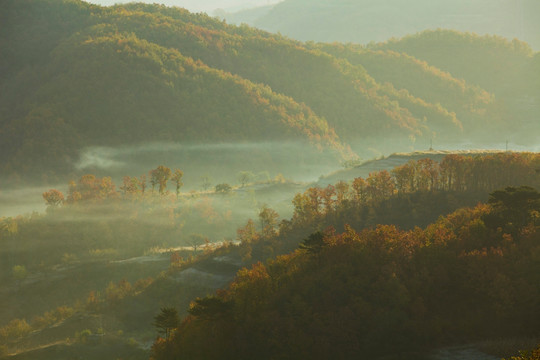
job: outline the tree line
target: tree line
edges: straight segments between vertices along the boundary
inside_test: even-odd
[[[340,208],[385,200],[395,195],[399,196],[419,192],[435,192],[440,191],[457,192],[474,191],[487,193],[501,187],[512,185],[537,185],[540,181],[540,155],[533,153],[498,153],[489,155],[471,156],[452,154],[445,156],[440,163],[428,158],[417,160],[412,160],[389,171],[385,170],[371,173],[367,178],[357,177],[350,183],[342,181],[324,188],[316,187],[310,188],[302,194],[297,194],[293,200],[295,210],[293,221],[300,222],[323,216]]]

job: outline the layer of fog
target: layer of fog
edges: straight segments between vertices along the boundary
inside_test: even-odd
[[[241,199],[249,196],[256,199],[248,206],[246,201],[239,201],[244,204],[235,208],[235,217],[254,218],[259,208],[265,204],[276,208],[282,217],[287,217],[291,212],[291,201],[294,195],[312,184],[324,179],[321,184],[329,181],[350,180],[348,174],[346,179],[340,179],[338,175],[343,168],[338,159],[327,154],[321,154],[307,144],[265,142],[267,143],[221,144],[204,144],[151,143],[138,146],[113,147],[94,147],[83,150],[75,167],[77,171],[62,184],[14,189],[0,189],[0,217],[14,217],[19,215],[46,211],[42,193],[52,188],[60,190],[67,196],[67,185],[70,179],[76,181],[84,174],[91,173],[97,176],[111,176],[118,191],[124,176],[140,176],[144,174],[148,177],[148,171],[160,165],[181,169],[184,173],[182,193],[203,192],[204,182],[208,182],[207,191],[212,192],[215,185],[222,183],[239,186],[239,173],[243,171],[250,172],[252,176],[249,181],[252,185],[245,188],[238,188],[233,197],[228,196],[224,197],[214,196],[212,201],[218,204],[223,200]],[[387,139],[376,141],[360,141],[354,146],[365,151],[359,153],[363,162],[386,157],[397,152],[404,153],[429,150],[431,145],[433,151],[450,151],[461,152],[473,149],[491,149],[495,151],[527,151],[540,152],[540,140],[534,145],[526,145],[502,141],[491,144],[464,143],[451,145],[439,144],[435,139],[431,144],[424,140],[405,144],[398,144]],[[297,184],[286,187],[269,185],[268,181],[273,179],[279,174]],[[387,168],[387,164],[383,163],[373,163],[373,172],[380,167]],[[169,182],[167,190],[174,194],[174,184]],[[271,196],[260,196],[266,192]]]
[[[121,183],[123,176],[140,176],[161,165],[174,169],[181,169],[184,174],[182,191],[202,190],[203,180],[209,180],[212,188],[217,184],[226,183],[232,185],[239,184],[238,176],[243,170],[253,174],[252,181],[264,182],[274,178],[280,174],[287,179],[302,182],[311,182],[323,175],[341,167],[340,160],[335,154],[315,150],[313,146],[305,143],[285,142],[262,142],[254,143],[189,144],[171,143],[152,143],[122,147],[93,147],[82,150],[79,160],[74,166],[80,174],[91,173],[101,176],[111,176],[116,183]]]
[[[419,151],[449,151],[458,153],[465,152],[508,151],[533,152],[540,152],[540,129],[536,124],[527,129],[522,129],[518,132],[514,133],[502,133],[498,136],[493,134],[490,140],[478,141],[469,141],[464,137],[463,141],[455,141],[451,142],[440,140],[435,136],[432,138],[409,139],[401,137],[387,138],[379,138],[366,140],[362,140],[350,143],[353,150],[365,161],[385,157],[395,153],[411,153]]]
[[[225,241],[229,242],[237,240],[237,229],[246,225],[249,218],[254,221],[257,230],[261,230],[259,214],[265,207],[273,208],[279,215],[275,225],[282,219],[289,219],[294,211],[291,200],[295,194],[304,190],[304,184],[277,183],[268,185],[248,186],[226,194],[212,194],[196,195],[184,193],[177,199],[174,194],[159,195],[157,191],[153,194],[147,192],[143,198],[139,195],[120,195],[116,198],[103,200],[82,200],[74,204],[69,204],[48,208],[44,214],[32,216],[32,221],[19,226],[20,238],[14,239],[11,249],[5,248],[8,252],[13,265],[31,263],[35,253],[49,252],[48,266],[64,261],[62,256],[66,253],[81,261],[92,261],[97,259],[95,254],[101,254],[118,259],[126,259],[159,249],[181,248],[205,245],[205,239],[213,244]]]
[[[99,177],[110,176],[119,191],[125,176],[139,177],[144,174],[147,178],[147,185],[150,190],[150,180],[149,171],[160,165],[168,166],[173,171],[178,168],[184,172],[182,193],[191,192],[212,191],[216,185],[226,183],[234,187],[240,185],[240,172],[249,172],[249,183],[255,184],[249,189],[241,189],[242,192],[256,191],[277,177],[281,180],[285,178],[296,182],[309,183],[328,173],[341,168],[340,159],[336,154],[317,151],[312,145],[305,143],[281,142],[261,142],[257,143],[186,144],[172,143],[149,143],[136,146],[112,147],[92,147],[81,150],[79,159],[73,166],[73,173],[64,179],[63,184],[0,190],[0,217],[6,217],[45,211],[45,207],[42,193],[52,188],[60,189],[67,198],[67,186],[70,180],[77,182],[84,174],[93,174]],[[286,192],[282,194],[273,194],[274,198],[289,203],[295,192]],[[174,194],[174,184],[169,180],[168,190]]]
[[[57,186],[27,187],[16,189],[0,189],[0,218],[5,217],[14,217],[19,215],[30,214],[34,212],[44,212],[46,207],[43,199],[42,194],[52,188],[56,188],[62,191],[67,187],[63,185]]]

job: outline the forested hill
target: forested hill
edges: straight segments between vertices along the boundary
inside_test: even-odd
[[[410,161],[389,171],[372,172],[367,179],[359,177],[350,182],[341,181],[323,188],[312,187],[292,199],[295,209],[292,218],[278,224],[261,212],[261,232],[252,220],[238,230],[238,252],[252,263],[251,269],[242,268],[227,289],[193,301],[188,310],[189,314],[169,337],[158,339],[153,346],[154,359],[350,359],[359,358],[382,359],[439,359],[423,355],[436,347],[477,342],[487,338],[500,339],[538,333],[540,292],[538,252],[540,248],[538,212],[540,208],[539,178],[537,170],[540,156],[532,153],[501,153],[481,156],[448,155],[439,163],[428,158]],[[487,205],[477,202],[486,198],[491,191]]]
[[[37,170],[43,173],[51,169],[68,171],[82,147],[93,145],[111,146],[161,140],[174,141],[220,142],[264,139],[271,140],[307,140],[322,147],[332,148],[346,156],[346,151],[329,125],[308,107],[265,86],[208,66],[200,61],[184,55],[176,49],[159,45],[136,36],[126,23],[151,33],[168,21],[181,23],[172,36],[177,41],[182,42],[182,29],[197,29],[202,37],[221,24],[200,15],[192,15],[180,9],[169,10],[171,17],[151,13],[161,9],[149,6],[146,12],[121,8],[102,8],[77,1],[31,1],[7,1],[2,3],[2,39],[1,78],[2,97],[0,101],[2,168],[26,173]],[[209,23],[204,29],[196,23]],[[200,48],[208,46],[201,38]]]
[[[305,44],[245,26],[236,27],[202,14],[192,14],[185,10],[156,5],[135,4],[101,7],[76,0],[5,0],[0,5],[0,152],[0,169],[4,176],[53,175],[73,172],[82,148],[93,146],[119,146],[161,141],[202,144],[219,142],[298,141],[311,143],[313,149],[331,153],[333,162],[359,154],[362,158],[375,154],[409,150],[415,146],[426,149],[432,137],[442,146],[494,139],[486,128],[498,133],[508,117],[501,100],[479,87],[407,55],[384,50],[373,51],[351,46]],[[527,62],[533,57],[526,53]]]
[[[497,36],[484,36],[447,30],[426,31],[399,39],[393,39],[386,42],[372,45],[368,48],[373,51],[388,51],[408,54],[450,74],[458,79],[466,79],[469,84],[479,86],[494,94],[496,98],[503,100],[505,111],[509,114],[507,120],[511,125],[507,130],[507,134],[518,133],[522,141],[537,142],[538,138],[534,134],[532,138],[518,129],[528,129],[528,134],[537,133],[539,124],[537,119],[540,114],[540,53],[534,53],[528,45],[517,40],[509,41]]]
[[[406,53],[450,73],[455,77],[467,79],[470,83],[481,86],[497,95],[501,94],[516,83],[520,83],[524,86],[530,84],[525,80],[531,75],[525,75],[533,73],[530,68],[532,60],[533,51],[526,43],[516,40],[510,41],[497,36],[482,36],[470,33],[461,33],[450,30],[429,30],[416,34],[406,36],[400,39],[392,39],[383,43],[373,44],[368,47],[374,50],[390,50],[402,53]],[[443,47],[439,44],[447,44]]]

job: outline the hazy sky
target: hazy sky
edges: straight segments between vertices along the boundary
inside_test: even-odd
[[[193,12],[211,12],[216,9],[222,9],[232,11],[277,3],[282,0],[137,0],[137,2],[156,3],[161,3],[170,6],[177,6],[185,8]],[[107,6],[117,3],[123,3],[132,2],[135,0],[85,0],[88,2]]]

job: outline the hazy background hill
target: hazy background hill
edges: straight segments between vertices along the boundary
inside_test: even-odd
[[[487,35],[483,36],[467,33],[460,33],[448,30],[425,31],[425,32],[369,46],[370,49],[381,49],[395,51],[409,54],[449,73],[458,78],[465,79],[471,84],[479,86],[493,93],[496,98],[503,99],[509,125],[505,135],[509,137],[514,136],[524,142],[535,142],[538,138],[533,130],[529,135],[521,130],[527,129],[531,130],[536,128],[538,114],[540,114],[540,84],[538,72],[539,56],[531,51],[527,44],[514,39],[510,42],[500,37]],[[519,119],[520,126],[516,126],[510,119]]]
[[[472,1],[424,0],[407,1],[393,0],[380,1],[374,0],[338,0],[334,1],[314,0],[286,0],[254,16],[254,10],[246,10],[224,16],[228,21],[236,23],[244,22],[269,31],[276,32],[301,40],[310,40],[328,42],[336,41],[366,44],[373,41],[384,41],[392,37],[400,37],[428,29],[443,28],[474,32],[481,34],[497,34],[511,39],[515,37],[528,42],[536,49],[540,48],[540,26],[537,18],[540,11],[540,3],[534,0],[502,1],[476,0]]]

